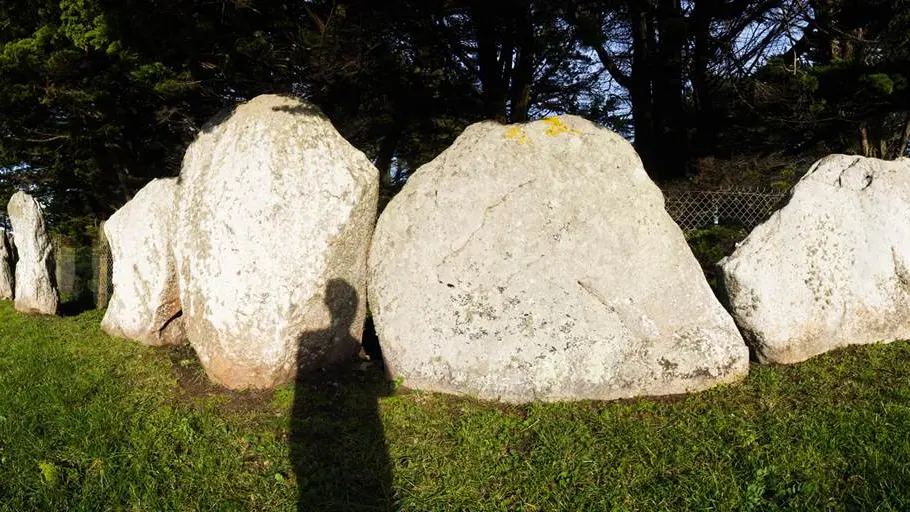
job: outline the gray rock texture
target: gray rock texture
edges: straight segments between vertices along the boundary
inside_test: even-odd
[[[46,231],[43,215],[39,204],[29,195],[20,191],[14,194],[8,203],[8,211],[19,258],[15,270],[15,293],[14,306],[16,310],[28,314],[36,314],[55,315],[60,301],[53,277],[54,273],[53,247]]]
[[[154,180],[144,187],[105,223],[105,235],[110,246],[113,262],[112,279],[114,290],[102,322],[102,329],[111,335],[135,340],[147,345],[169,345],[182,343],[185,338],[182,318],[176,267],[172,249],[176,230],[176,205],[179,187],[175,178]]]
[[[751,232],[731,256],[719,262],[734,317],[761,362],[795,363],[838,347],[910,338],[910,160],[888,161],[843,155],[832,155],[816,163],[794,188],[788,204]]]
[[[318,108],[294,98],[266,94],[212,119],[187,151],[181,172],[175,252],[186,334],[211,379],[230,388],[267,388],[292,381],[298,370],[309,371],[352,356],[358,348],[365,315],[366,260],[378,202],[378,173],[366,157],[342,138]]]
[[[565,116],[522,125],[504,126],[490,121],[472,125],[439,157],[419,169],[383,212],[374,235],[370,257],[370,305],[389,369],[409,387],[512,402],[599,399],[684,393],[739,380],[748,372],[748,351],[734,323],[715,298],[679,227],[666,214],[662,193],[647,176],[633,147],[619,136],[578,117]]]
[[[0,233],[0,299],[9,300],[14,299],[14,268],[15,264],[13,248],[10,242],[8,233],[3,229]]]

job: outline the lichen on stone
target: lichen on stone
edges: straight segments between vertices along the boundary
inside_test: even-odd
[[[578,130],[570,129],[569,126],[558,117],[551,117],[542,120],[542,122],[548,125],[547,129],[545,130],[545,134],[552,137],[567,133],[570,134],[576,134],[580,133]]]
[[[509,139],[514,140],[520,144],[528,144],[530,140],[522,127],[517,125],[514,125],[509,127],[506,131],[505,136]]]

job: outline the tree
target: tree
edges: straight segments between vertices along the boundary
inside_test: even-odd
[[[391,197],[415,168],[439,154],[467,125],[487,118],[512,123],[559,113],[580,113],[632,137],[650,175],[660,181],[680,180],[696,172],[707,158],[745,158],[765,153],[816,154],[826,151],[853,151],[891,158],[905,151],[910,133],[907,80],[910,16],[897,0],[874,0],[872,9],[858,0],[502,0],[325,0],[291,1],[125,0],[9,0],[0,5],[0,189],[26,188],[42,198],[52,217],[75,219],[73,226],[91,225],[110,214],[151,178],[177,174],[184,150],[202,123],[223,108],[262,93],[293,93],[320,105],[342,134],[371,158],[379,169],[384,196]]]
[[[297,92],[322,108],[345,137],[368,154],[380,169],[385,195],[391,194],[415,168],[438,155],[468,124],[486,119],[517,123],[550,113],[587,113],[607,122],[614,120],[605,113],[611,102],[598,87],[601,73],[591,68],[591,58],[580,51],[557,9],[548,2],[523,0],[484,2],[472,0],[398,0],[382,2],[354,0],[342,4],[329,1],[308,3],[294,32],[272,31],[272,39],[284,39],[293,50],[291,71]]]
[[[610,2],[574,0],[565,3],[565,18],[577,31],[580,43],[593,50],[616,84],[627,92],[631,105],[635,145],[652,177],[662,181],[678,180],[690,173],[694,159],[714,152],[723,109],[718,109],[717,94],[729,80],[748,75],[769,49],[774,47],[794,26],[793,2],[780,0],[685,1],[681,0],[614,0]]]
[[[813,18],[809,50],[806,56],[812,66],[807,71],[813,79],[810,92],[814,97],[819,117],[840,117],[839,122],[832,122],[830,130],[842,133],[852,131],[858,144],[858,152],[866,156],[890,159],[905,155],[910,138],[910,89],[908,85],[910,58],[910,15],[904,2],[897,0],[858,1],[854,0],[828,0],[811,2]],[[856,143],[845,145],[851,149],[856,150]]]
[[[817,157],[834,152],[861,154],[865,156],[892,159],[907,154],[910,135],[910,92],[907,69],[910,62],[910,15],[898,0],[878,0],[872,3],[849,0],[826,0],[806,3],[800,14],[805,21],[805,29],[789,48],[772,58],[756,73],[731,84],[737,92],[727,128],[728,135],[723,144],[732,145],[740,141],[756,149],[780,148],[790,154],[802,154]]]
[[[162,2],[153,10],[135,11],[136,2],[107,3],[102,0],[24,1],[5,2],[0,9],[0,162],[6,187],[24,188],[38,195],[47,205],[51,217],[83,218],[91,221],[108,216],[150,178],[176,174],[184,146],[192,137],[201,119],[228,102],[223,68],[209,62],[220,55],[225,61],[230,53],[216,48],[208,54],[196,45],[200,36],[182,38],[193,33],[205,35],[215,16],[200,3]],[[240,89],[235,80],[231,89]]]

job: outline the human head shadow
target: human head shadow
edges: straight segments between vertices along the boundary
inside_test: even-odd
[[[291,424],[290,455],[299,491],[298,511],[372,510],[381,511],[394,510],[394,494],[392,488],[392,472],[379,411],[379,398],[390,394],[390,384],[384,373],[381,359],[351,358],[320,370],[309,370],[314,352],[331,341],[333,346],[359,346],[361,342],[349,333],[356,319],[357,292],[351,285],[339,278],[328,282],[325,292],[325,302],[331,314],[331,325],[321,330],[307,332],[300,336],[298,366],[304,365],[296,379]]]
[[[196,139],[205,134],[210,134],[216,131],[218,127],[230,120],[234,115],[240,106],[253,99],[255,95],[245,99],[239,99],[219,109],[207,120],[203,122],[195,138]],[[308,103],[301,101],[298,105],[273,106],[271,111],[282,112],[295,116],[299,115],[319,117],[324,120],[328,120],[324,113],[317,107]],[[279,93],[275,95],[295,100],[302,100],[293,94],[284,93]],[[178,185],[182,184],[185,179],[182,172],[176,175]],[[187,142],[191,145],[195,140]],[[181,170],[183,165],[181,162]]]
[[[314,105],[307,102],[302,101],[296,96],[288,94],[280,94],[279,96],[293,100],[297,102],[295,105],[285,105],[272,107],[272,110],[278,112],[284,112],[293,115],[300,115],[316,117],[326,120],[329,120],[320,109]]]
[[[219,126],[229,120],[243,103],[252,99],[251,97],[243,101],[238,101],[221,108],[205,122],[201,126],[200,131],[203,133],[211,133]],[[271,107],[274,112],[284,112],[293,115],[306,115],[326,118],[324,114],[319,108],[303,101],[296,105],[279,106]],[[297,96],[285,93],[279,93],[278,96],[295,100],[301,100]]]

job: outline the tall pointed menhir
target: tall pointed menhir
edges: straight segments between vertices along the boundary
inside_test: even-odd
[[[59,299],[54,276],[54,259],[53,248],[45,228],[45,224],[41,208],[35,199],[26,193],[19,191],[14,194],[8,203],[8,211],[19,259],[15,271],[15,309],[23,313],[52,315],[56,314],[59,303]]]

